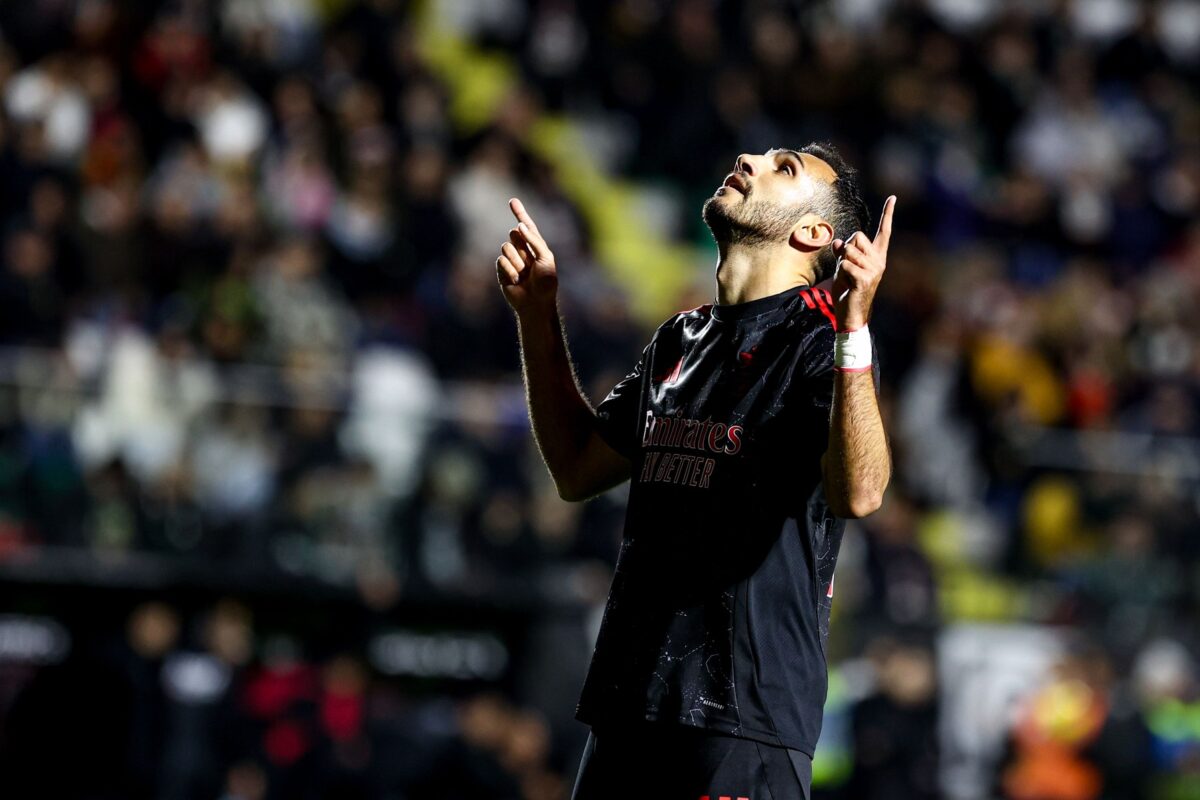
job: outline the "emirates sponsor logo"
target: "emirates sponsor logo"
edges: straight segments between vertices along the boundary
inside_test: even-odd
[[[670,452],[660,449],[652,449],[644,454],[639,482],[660,482],[708,489],[718,461],[707,453],[729,456],[737,454],[742,446],[744,430],[742,425],[678,417],[661,416],[647,411],[642,441],[643,448],[669,448],[673,450],[692,450],[698,453]]]
[[[725,423],[679,417],[659,416],[648,410],[643,432],[642,447],[656,446],[698,450],[729,455],[738,453],[742,445],[743,425],[729,425]]]

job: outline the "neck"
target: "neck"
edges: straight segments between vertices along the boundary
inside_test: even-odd
[[[794,286],[814,285],[814,272],[807,259],[801,258],[787,243],[777,245],[756,245],[734,244],[720,245],[716,271],[717,303],[724,305],[742,303],[780,293]]]

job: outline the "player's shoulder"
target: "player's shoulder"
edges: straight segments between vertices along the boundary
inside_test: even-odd
[[[656,335],[675,329],[684,324],[695,321],[707,321],[711,315],[712,303],[705,303],[692,308],[679,310],[664,320],[656,331]]]
[[[811,331],[820,335],[830,336],[837,331],[836,317],[833,308],[833,299],[830,290],[831,280],[812,287],[799,287],[796,292],[800,302],[796,303],[793,317],[801,326],[802,330]]]
[[[671,317],[669,321],[685,319],[706,319],[710,317],[713,303],[705,303],[694,307],[680,310]]]
[[[789,321],[795,327],[798,349],[806,374],[814,375],[832,372],[833,354],[837,328],[836,316],[833,310],[833,299],[828,282],[811,287],[801,287],[797,289],[799,301]]]
[[[831,338],[837,329],[836,318],[833,310],[834,304],[831,292],[832,280],[827,280],[812,287],[806,286],[799,286],[794,289],[795,300],[788,315],[790,323],[798,323],[800,330],[807,332],[815,332]],[[678,329],[687,324],[696,322],[705,323],[712,318],[713,303],[705,303],[694,307],[679,310],[664,320],[656,331],[656,335]]]

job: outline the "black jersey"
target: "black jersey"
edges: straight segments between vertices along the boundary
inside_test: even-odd
[[[633,463],[624,533],[600,631],[575,716],[589,725],[623,721],[658,720],[699,727],[813,753],[820,730],[827,685],[825,650],[836,560],[845,522],[830,513],[823,490],[820,462],[827,445],[833,387],[834,316],[827,291],[796,286],[778,294],[738,304],[702,306],[676,314],[657,329],[633,370],[596,406],[600,436]]]

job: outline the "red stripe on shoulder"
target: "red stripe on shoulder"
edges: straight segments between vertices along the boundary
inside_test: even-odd
[[[814,309],[816,306],[814,300],[813,300],[809,289],[802,289],[799,293],[805,302],[809,309]]]
[[[831,309],[832,302],[828,293],[819,289],[814,292],[816,297],[816,301],[821,311],[829,320],[835,332],[838,330],[837,319]]]

